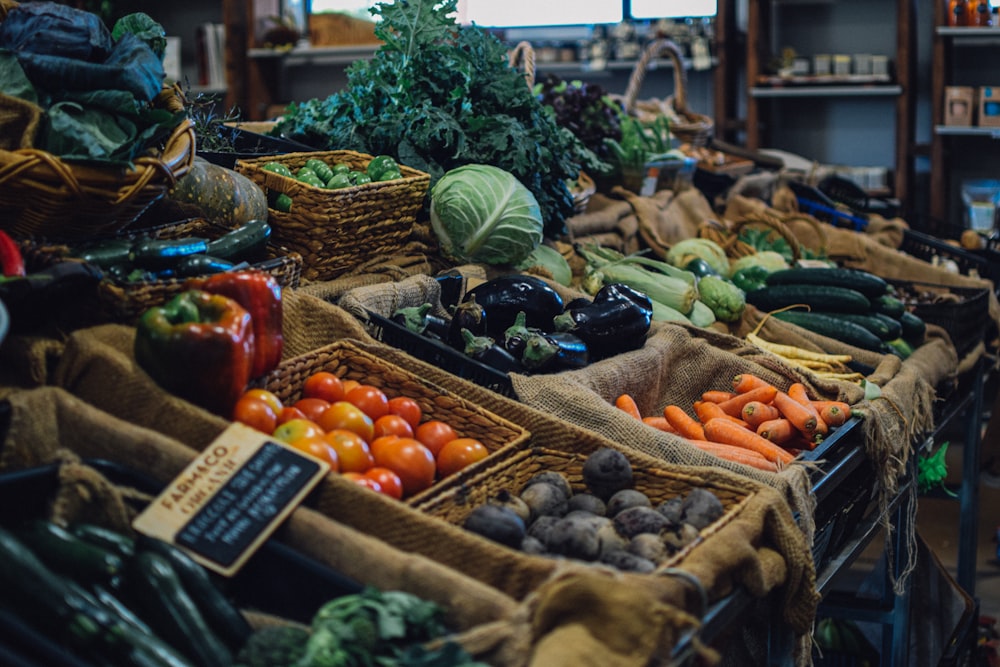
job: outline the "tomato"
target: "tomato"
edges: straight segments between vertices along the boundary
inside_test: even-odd
[[[374,426],[373,430],[375,439],[385,435],[397,435],[401,437],[413,437],[414,434],[413,429],[407,421],[402,417],[398,415],[386,414],[374,421]]]
[[[402,481],[398,474],[387,468],[381,467],[373,467],[364,473],[365,477],[375,480],[381,486],[381,492],[398,500],[402,498],[403,492]]]
[[[343,383],[337,375],[326,371],[318,371],[309,376],[305,381],[302,388],[302,396],[305,398],[319,398],[331,403],[341,400],[343,400],[345,394]]]
[[[427,488],[433,484],[436,472],[436,466],[434,457],[430,450],[415,439],[400,437],[386,442],[376,450],[375,466],[388,468],[399,476],[403,485],[404,496],[412,495]]]
[[[378,481],[372,478],[366,476],[360,473],[352,472],[342,473],[342,476],[354,482],[359,485],[366,487],[376,492],[382,493],[382,489]]]
[[[297,438],[288,443],[292,447],[330,464],[330,472],[339,472],[339,459],[336,450],[328,444],[322,436],[316,435]]]
[[[292,419],[276,427],[272,434],[277,439],[283,442],[290,443],[295,440],[303,437],[316,436],[322,436],[324,431],[319,425],[307,419]]]
[[[277,426],[277,415],[269,404],[262,399],[244,394],[235,404],[232,415],[232,420],[246,425],[264,433],[271,434]]]
[[[434,419],[421,423],[415,431],[415,438],[431,450],[432,454],[436,457],[445,444],[459,437],[458,433],[448,424],[440,420]]]
[[[387,443],[399,438],[401,436],[393,435],[386,435],[384,436],[376,437],[369,443],[369,447],[374,457],[376,455],[376,451]]]
[[[416,429],[422,418],[422,410],[418,402],[414,399],[404,396],[397,396],[388,400],[389,414],[398,415],[407,421],[413,429]]]
[[[490,452],[481,442],[472,438],[457,438],[445,444],[436,457],[437,472],[441,478],[452,474],[479,460],[486,458]]]
[[[280,413],[284,406],[282,400],[274,393],[268,390],[257,388],[253,388],[245,391],[243,396],[248,396],[260,399],[267,403],[277,415]]]
[[[341,471],[363,473],[374,465],[374,458],[366,441],[357,434],[351,431],[343,429],[334,429],[325,434],[324,440],[337,452]]]
[[[361,384],[358,381],[350,379],[346,379],[341,381],[344,389],[345,398],[347,393],[355,388]]]
[[[326,400],[318,398],[301,398],[293,404],[293,407],[301,411],[307,419],[318,423],[320,417],[331,404]]]
[[[295,419],[307,419],[305,414],[297,408],[290,406],[285,406],[278,415],[277,421],[277,425],[281,425],[288,421]]]
[[[344,429],[355,432],[367,442],[371,441],[373,437],[373,421],[358,407],[346,401],[338,401],[331,404],[329,408],[321,415],[318,423],[324,430],[329,431],[337,429]]]
[[[374,420],[387,414],[389,410],[388,405],[388,398],[382,390],[374,386],[365,384],[361,384],[347,392],[345,396],[345,400],[361,409],[362,411]]]

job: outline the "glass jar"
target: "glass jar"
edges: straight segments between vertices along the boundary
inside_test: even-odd
[[[975,3],[975,0],[968,2],[965,0],[948,0],[947,24],[951,27],[963,27],[968,25],[969,15],[969,6]]]
[[[992,25],[992,9],[989,0],[972,0],[967,2],[968,8],[968,25],[976,27],[987,27]]]

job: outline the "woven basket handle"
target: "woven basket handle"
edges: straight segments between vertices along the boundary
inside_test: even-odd
[[[733,235],[738,237],[740,231],[744,226],[759,225],[769,228],[776,232],[786,240],[791,250],[794,260],[797,261],[801,258],[801,250],[799,242],[792,231],[777,217],[768,213],[749,213],[742,219],[735,222],[730,226],[730,230]]]
[[[508,54],[508,60],[509,64],[512,68],[519,69],[523,66],[524,76],[529,89],[533,88],[535,81],[535,54],[532,45],[526,41],[520,41]]]
[[[661,38],[650,43],[642,53],[633,70],[624,95],[624,110],[630,115],[634,113],[636,102],[650,63],[664,52],[673,62],[674,85],[673,106],[678,113],[687,112],[686,101],[686,74],[683,64],[679,47],[671,40]]]

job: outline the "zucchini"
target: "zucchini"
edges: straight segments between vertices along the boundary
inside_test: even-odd
[[[142,268],[153,270],[160,270],[173,267],[180,258],[190,255],[206,253],[207,249],[208,239],[200,237],[186,237],[181,239],[161,240],[150,240],[142,241],[134,245],[130,251],[129,258],[133,263]]]
[[[898,319],[902,329],[901,336],[908,342],[914,345],[919,345],[923,343],[926,332],[926,324],[920,317],[909,311],[905,311]]]
[[[855,323],[864,327],[884,341],[888,341],[897,338],[901,335],[901,325],[897,320],[878,313],[865,314],[847,313],[823,313],[845,320]]]
[[[906,310],[905,303],[893,295],[884,295],[872,301],[873,307],[876,312],[886,315],[895,319],[899,319]]]
[[[768,312],[795,305],[805,305],[814,310],[828,312],[867,313],[871,311],[871,301],[859,291],[850,288],[831,286],[806,285],[770,285],[766,287],[746,293],[746,301],[761,310]]]
[[[195,254],[183,257],[178,260],[173,271],[173,276],[181,278],[208,275],[225,272],[233,269],[236,265],[231,261],[204,254]]]
[[[885,352],[885,346],[882,340],[862,326],[833,315],[801,311],[782,311],[773,313],[772,316],[813,332],[860,348],[878,352]]]
[[[230,231],[218,238],[208,241],[205,254],[218,258],[236,262],[241,261],[256,261],[264,257],[266,247],[272,231],[266,219],[257,219],[249,222],[240,227]]]
[[[28,522],[24,528],[17,531],[17,537],[36,553],[41,560],[54,570],[72,575],[78,580],[90,582],[113,583],[121,574],[124,568],[124,559],[116,553],[83,540],[68,530],[48,520],[38,519]]]
[[[886,294],[889,289],[889,285],[884,279],[862,270],[846,268],[790,268],[780,270],[770,273],[767,277],[767,285],[813,285],[827,287],[841,287],[855,290],[872,299]]]

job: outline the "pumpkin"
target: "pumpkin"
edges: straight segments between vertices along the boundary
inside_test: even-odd
[[[252,220],[266,220],[268,216],[267,200],[264,191],[255,183],[245,176],[233,170],[196,157],[189,171],[181,177],[167,195],[168,203],[184,217],[191,218],[198,217],[230,227],[239,227]]]

